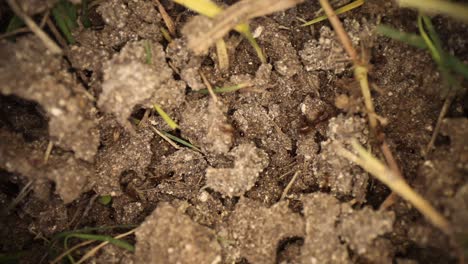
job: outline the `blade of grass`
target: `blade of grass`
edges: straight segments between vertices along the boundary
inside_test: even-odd
[[[154,108],[157,112],[160,115],[170,128],[174,130],[178,128],[179,127],[175,121],[171,119],[171,118],[158,104],[154,104]]]
[[[89,18],[89,12],[88,1],[90,0],[82,0],[81,9],[81,21],[84,27],[87,28],[91,27],[92,24]]]
[[[65,237],[68,235],[75,233],[88,233],[94,231],[105,231],[114,229],[118,229],[133,228],[137,227],[137,225],[116,225],[112,226],[107,226],[95,227],[91,227],[79,229],[72,231],[67,231],[59,233],[53,236],[52,241],[54,241]]]
[[[424,40],[421,36],[415,34],[403,32],[386,25],[377,25],[377,33],[382,35],[407,44],[415,47],[417,48],[424,49],[428,48]]]
[[[152,126],[150,126],[155,133],[159,135],[159,136],[165,140],[172,146],[176,149],[179,150],[180,148],[176,143],[169,138],[156,128]]]
[[[148,40],[147,39],[144,43],[144,46],[146,58],[146,64],[152,64],[152,51],[151,42]]]
[[[95,247],[91,250],[86,253],[76,264],[79,264],[84,262],[91,257],[97,253],[98,250],[110,243],[109,241],[105,241]],[[116,236],[114,239],[120,239],[135,233],[136,229],[133,229],[127,232]]]
[[[166,132],[162,131],[163,134],[172,140],[184,146],[191,148],[191,149],[201,153],[203,153],[201,149],[195,146],[189,142],[185,140],[175,136]]]
[[[170,43],[171,41],[172,43],[172,38],[169,32],[163,27],[159,27],[160,30],[163,36],[166,40],[166,41]]]
[[[418,29],[419,27],[420,34],[429,50],[435,62],[440,65],[441,61],[441,56],[438,50],[432,41],[429,36],[426,32],[423,23],[423,17],[424,16],[420,15],[418,17]]]
[[[103,241],[107,242],[124,249],[134,252],[134,246],[125,241],[114,238],[110,236],[81,233],[74,233],[69,235],[64,239],[66,240],[70,238],[77,238],[87,240],[92,240]]]
[[[456,3],[444,0],[423,0],[425,1],[417,0],[399,0],[398,2],[401,7],[406,7],[415,8],[421,11],[426,12],[438,14],[444,14],[465,22],[468,22],[468,5],[459,3]]]
[[[60,0],[52,10],[52,14],[56,23],[60,30],[67,40],[68,43],[73,44],[75,43],[75,40],[71,33],[72,30],[76,28],[76,8],[71,4],[64,0]]]
[[[396,40],[400,41],[417,48],[424,49],[428,48],[424,39],[419,35],[411,33],[403,32],[393,28],[386,25],[377,25],[377,33]],[[466,79],[468,79],[468,65],[465,64],[456,57],[446,52],[441,52],[446,59],[446,63],[449,68],[455,72],[462,75]]]
[[[21,20],[21,18],[16,15],[14,15],[10,20],[7,27],[5,32],[8,33],[18,29],[22,27],[24,24],[23,20]]]
[[[337,15],[342,14],[349,11],[354,9],[364,4],[365,1],[363,0],[357,0],[350,3],[335,10],[335,12]],[[301,25],[303,27],[312,25],[327,19],[327,15],[323,15],[323,16],[318,17]]]

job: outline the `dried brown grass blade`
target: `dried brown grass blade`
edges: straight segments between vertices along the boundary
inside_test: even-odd
[[[215,42],[225,35],[237,25],[250,19],[257,17],[266,15],[293,7],[304,1],[302,0],[244,0],[230,6],[214,18],[213,25],[209,30],[207,30],[195,37],[191,38],[188,44],[189,48],[193,50],[197,53],[202,53],[215,44]]]

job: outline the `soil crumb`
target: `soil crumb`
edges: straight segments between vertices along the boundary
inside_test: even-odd
[[[330,195],[322,193],[314,193],[303,197],[306,235],[303,249],[302,250],[302,263],[353,263],[352,256],[355,255],[374,263],[392,263],[393,255],[393,249],[390,242],[381,236],[393,231],[394,213],[390,212],[379,212],[366,207],[361,210],[353,210],[348,203],[340,203],[337,199]],[[348,246],[352,253],[348,252]],[[374,253],[378,250],[379,254]]]
[[[99,98],[98,105],[103,111],[114,114],[121,125],[130,131],[134,131],[128,119],[132,112],[136,106],[147,108],[152,108],[154,104],[159,104],[164,110],[168,111],[180,105],[184,98],[185,82],[173,80],[173,72],[166,62],[165,57],[165,52],[160,44],[145,40],[146,41],[130,42],[104,66],[104,78],[102,86],[102,93]]]
[[[137,244],[136,243],[135,263],[214,263],[221,263],[221,247],[218,243],[216,235],[213,231],[192,221],[188,216],[183,213],[183,208],[176,208],[167,203],[160,203],[156,209],[138,228],[136,232]]]
[[[250,263],[275,263],[277,250],[280,242],[288,238],[297,237],[302,237],[304,234],[304,223],[302,217],[289,209],[286,201],[280,202],[269,208],[264,207],[261,203],[247,198],[241,198],[234,211],[230,216],[225,229],[218,234],[224,238],[224,246],[227,253],[225,263],[227,263],[244,258]]]
[[[214,190],[219,192],[228,197],[241,196],[247,191],[251,189],[254,185],[260,172],[267,167],[269,163],[267,154],[260,149],[256,148],[253,143],[248,144],[242,144],[235,148],[229,153],[235,160],[233,168],[208,168],[206,172],[206,185]]]
[[[49,54],[36,37],[20,37],[15,43],[7,41],[0,41],[0,79],[1,85],[0,92],[5,95],[14,95],[27,100],[37,102],[45,112],[48,119],[48,125],[50,140],[56,145],[66,150],[74,151],[76,157],[88,161],[93,161],[99,144],[99,133],[97,129],[96,110],[92,101],[87,95],[87,91],[79,84],[74,76],[68,71],[64,61],[59,57]]]
[[[340,115],[329,120],[327,134],[328,140],[321,142],[321,151],[318,156],[318,159],[314,162],[312,170],[321,188],[330,188],[332,193],[339,197],[351,197],[360,203],[364,203],[369,178],[368,174],[359,167],[341,156],[337,153],[337,145],[349,147],[351,140],[355,139],[365,146],[368,135],[366,119],[358,117],[347,117]]]

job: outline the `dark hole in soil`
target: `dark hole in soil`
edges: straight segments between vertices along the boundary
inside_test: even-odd
[[[19,98],[15,96],[4,96],[0,95],[0,127],[22,134],[26,141],[33,141],[43,137],[47,137],[48,133],[48,125],[47,118],[41,113],[45,113],[39,104]]]
[[[304,243],[304,239],[300,237],[294,237],[292,238],[288,238],[280,242],[277,251],[277,258],[276,263],[294,263],[294,260],[297,260],[297,257],[301,255],[301,248]]]
[[[447,146],[451,145],[451,140],[449,136],[445,136],[441,134],[439,134],[436,138],[436,140],[434,144],[436,145],[434,146]]]
[[[440,249],[428,246],[429,247],[423,248],[418,247],[415,245],[409,246],[409,248],[405,257],[411,259],[417,259],[419,264],[420,263],[445,264],[450,263],[457,263],[456,259],[452,258],[448,253]]]
[[[0,169],[0,189],[2,193],[12,198],[16,197],[18,193],[20,190],[18,186],[10,180],[14,175],[4,170]]]

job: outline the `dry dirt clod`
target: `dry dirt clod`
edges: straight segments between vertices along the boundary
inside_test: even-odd
[[[172,40],[167,47],[166,52],[167,58],[169,58],[174,67],[178,68],[181,79],[185,81],[189,87],[195,91],[200,90],[206,88],[201,79],[199,72],[203,58],[194,54],[190,51],[186,45],[186,40],[183,38]]]
[[[241,198],[234,211],[226,224],[226,229],[218,234],[228,243],[224,244],[226,255],[226,262],[234,261],[242,257],[252,264],[263,263],[275,263],[277,249],[280,242],[288,238],[297,237],[302,237],[304,234],[304,223],[302,217],[288,209],[288,203],[284,201],[276,204],[269,208],[264,207],[261,203],[247,198]]]
[[[135,263],[211,263],[215,264],[221,262],[221,248],[217,241],[215,233],[211,230],[194,222],[179,209],[172,206],[167,203],[160,203],[156,209],[143,223],[136,231],[137,245],[136,243]]]
[[[289,34],[285,33],[284,30],[279,29],[280,25],[268,19],[258,19],[258,26],[264,29],[258,38],[262,47],[267,50],[267,55],[274,63],[274,69],[281,75],[289,78],[301,72],[303,68],[296,50],[291,43]]]
[[[91,181],[94,174],[94,167],[88,163],[75,158],[69,153],[64,153],[60,155],[51,155],[47,164],[43,164],[43,148],[36,144],[32,143],[26,143],[21,136],[4,130],[0,130],[0,168],[5,170],[23,175],[31,180],[38,180],[37,183],[41,185],[41,179],[49,179],[56,183],[56,191],[60,196],[64,203],[69,203],[78,198],[81,193],[89,190],[88,183]],[[44,194],[42,198],[47,199],[47,194]]]
[[[132,127],[128,120],[127,120],[136,106],[151,108],[154,103],[160,104],[162,108],[168,111],[180,105],[184,99],[185,83],[174,80],[172,71],[167,64],[165,60],[165,54],[161,45],[146,40],[137,42],[130,42],[104,66],[104,78],[102,86],[102,93],[99,98],[98,105],[103,111],[114,114],[119,122],[123,126],[128,130],[132,132]]]
[[[347,203],[340,203],[337,199],[330,195],[322,193],[315,193],[301,197],[304,204],[304,214],[306,225],[306,235],[304,245],[302,251],[302,263],[354,263],[351,258],[348,252],[347,247],[351,249],[353,253],[362,258],[375,263],[390,263],[393,258],[394,251],[388,240],[382,238],[381,236],[392,231],[395,216],[393,212],[383,212],[375,211],[367,207],[361,210],[353,210]],[[376,254],[372,253],[376,250],[383,250]]]
[[[299,54],[304,64],[307,71],[324,70],[332,71],[336,74],[344,72],[348,63],[348,59],[342,46],[338,41],[334,32],[329,27],[323,26],[320,29],[320,36],[318,40],[312,39],[305,43],[304,49],[299,52]],[[369,24],[365,20],[361,25],[357,20],[344,19],[344,26],[351,38],[353,45],[358,45],[362,36],[366,37],[371,35],[372,29],[368,28]]]
[[[189,139],[192,143],[201,148],[203,152],[216,155],[227,153],[230,149],[233,143],[233,130],[226,117],[227,107],[223,105],[219,102],[217,103],[212,100],[202,99],[186,105],[186,109],[182,113],[180,126],[184,136]]]
[[[35,37],[18,38],[16,43],[5,41],[0,42],[0,79],[1,85],[0,92],[5,95],[13,95],[36,102],[44,109],[49,119],[49,134],[54,144],[66,150],[74,151],[76,157],[89,161],[93,161],[99,144],[99,133],[96,128],[97,122],[95,115],[96,111],[90,99],[85,95],[86,91],[67,70],[64,62],[59,58],[48,53]]]
[[[267,154],[262,150],[257,148],[250,143],[240,145],[232,150],[229,154],[234,157],[235,160],[233,168],[208,168],[206,172],[206,186],[214,190],[219,192],[228,197],[241,196],[253,187],[261,171],[267,167],[269,163]]]
[[[302,263],[351,263],[346,247],[347,246],[341,244],[335,230],[337,221],[341,210],[339,201],[335,198],[329,195],[321,193],[315,193],[302,198],[304,205],[305,231],[306,233],[304,244],[302,251]]]
[[[350,146],[351,139],[355,138],[363,144],[367,143],[368,133],[365,119],[358,117],[346,117],[340,115],[330,120],[327,132],[328,140],[321,142],[321,151],[312,166],[313,173],[317,180],[320,187],[323,188],[329,187],[334,195],[341,197],[350,197],[355,198],[357,202],[361,203],[365,202],[365,198],[369,175],[358,166],[337,154],[337,145]]]

